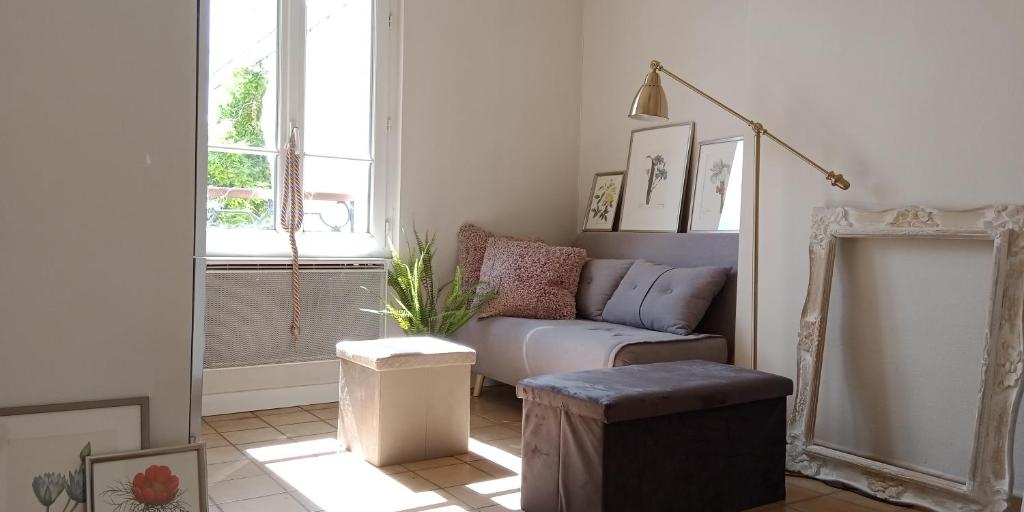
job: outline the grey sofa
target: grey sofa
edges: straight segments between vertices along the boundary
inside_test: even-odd
[[[586,249],[588,258],[640,259],[676,267],[720,266],[733,268],[724,286],[710,306],[694,333],[686,336],[593,320],[543,320],[507,317],[496,317],[472,320],[456,334],[455,340],[477,350],[476,374],[509,384],[515,384],[522,379],[538,375],[616,366],[697,359],[723,363],[731,362],[735,319],[738,235],[734,233],[663,233],[587,232],[580,235],[573,245]]]

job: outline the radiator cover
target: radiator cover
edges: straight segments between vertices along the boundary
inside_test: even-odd
[[[380,338],[383,332],[383,317],[367,311],[381,309],[380,297],[385,296],[385,267],[381,264],[300,264],[301,302],[301,333],[296,343],[290,334],[291,310],[291,266],[286,264],[209,264],[206,273],[205,341],[204,369],[225,368],[336,359],[334,345],[339,341]]]

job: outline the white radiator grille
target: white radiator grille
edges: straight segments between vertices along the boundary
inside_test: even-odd
[[[207,266],[205,323],[206,341],[204,367],[209,369],[323,360],[336,358],[334,346],[338,341],[379,338],[383,331],[383,319],[378,315],[364,311],[381,309],[380,299],[385,293],[385,271],[383,265],[371,264],[301,264],[301,334],[296,345],[290,334],[291,305],[290,294],[290,266],[275,264],[212,264]]]

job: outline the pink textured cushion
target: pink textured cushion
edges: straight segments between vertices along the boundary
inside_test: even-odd
[[[467,223],[461,225],[457,233],[457,263],[462,272],[464,286],[470,286],[480,281],[480,273],[483,263],[488,242],[491,238],[499,238],[511,240],[524,240],[519,238],[498,235],[473,224]]]
[[[479,281],[480,273],[483,263],[488,241],[494,234],[478,226],[466,223],[461,226],[457,233],[457,264],[461,268],[464,285],[471,285]]]
[[[488,243],[479,279],[497,288],[498,297],[485,307],[479,317],[504,316],[545,319],[572,319],[576,317],[576,303],[575,298],[582,268],[586,260],[586,250],[578,248],[549,246],[541,242],[491,238]]]

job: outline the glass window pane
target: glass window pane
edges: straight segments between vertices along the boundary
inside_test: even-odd
[[[231,228],[274,229],[274,197],[272,185],[276,158],[265,155],[229,152],[209,151],[208,159],[207,226],[214,228]]]
[[[311,154],[370,159],[371,137],[372,67],[372,0],[307,0],[307,28],[304,149]]]
[[[370,178],[370,163],[366,162],[331,158],[308,157],[304,158],[304,231],[329,231],[349,233],[366,233],[368,229]]]
[[[210,0],[210,15],[209,107],[208,111],[209,143],[215,145],[272,148],[276,147],[277,101],[277,0]]]

